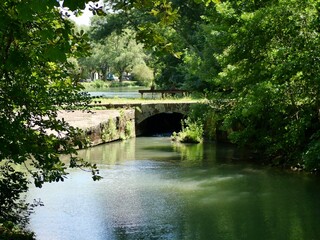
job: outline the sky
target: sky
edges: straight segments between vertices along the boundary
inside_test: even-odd
[[[89,26],[90,24],[90,17],[93,16],[92,12],[89,10],[88,9],[87,4],[86,7],[81,16],[75,17],[76,16],[71,16],[70,18],[75,21],[78,25],[82,25]]]

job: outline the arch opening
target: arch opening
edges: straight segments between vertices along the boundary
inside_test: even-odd
[[[139,124],[138,125],[136,131],[138,136],[150,136],[159,135],[170,136],[174,131],[177,132],[181,131],[182,127],[181,124],[181,120],[185,118],[184,114],[174,112],[172,113],[162,113],[151,116],[146,119]]]

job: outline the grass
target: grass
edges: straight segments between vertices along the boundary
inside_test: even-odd
[[[115,97],[111,98],[101,97],[93,97],[91,103],[95,105],[114,104],[132,104],[155,103],[177,103],[181,102],[186,103],[193,103],[197,102],[202,103],[206,102],[206,100],[202,98],[197,98],[190,96],[183,96],[185,97],[178,96],[172,97],[168,96],[162,99],[160,94],[156,94],[153,99],[148,97],[144,98],[121,98]],[[105,90],[112,90],[112,88],[122,87],[129,88],[147,88],[145,87],[136,85],[136,82],[132,81],[125,81],[121,82],[96,80],[92,82],[86,82],[82,83],[85,88],[84,91],[91,92],[97,92]]]
[[[107,104],[134,104],[153,103],[180,103],[178,102],[185,103],[194,103],[196,102],[203,103],[207,101],[204,99],[194,99],[190,97],[184,97],[182,98],[165,98],[153,99],[141,98],[137,99],[115,98],[93,98],[92,100],[92,104],[102,104],[100,105]]]

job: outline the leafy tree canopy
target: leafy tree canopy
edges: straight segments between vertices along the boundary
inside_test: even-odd
[[[27,191],[28,178],[25,170],[19,170],[24,168],[32,175],[35,185],[41,187],[44,182],[62,181],[67,174],[66,167],[86,166],[92,168],[94,180],[99,178],[94,167],[72,156],[76,153],[73,142],[79,131],[57,117],[58,109],[71,109],[76,106],[85,106],[88,100],[87,96],[79,93],[81,87],[78,83],[77,76],[72,76],[73,66],[68,59],[72,57],[78,57],[83,56],[89,48],[86,37],[81,34],[74,34],[72,23],[65,19],[56,1],[48,0],[39,1],[35,0],[5,0],[0,3],[0,126],[0,225],[10,222],[17,223],[25,223],[26,215],[21,214],[21,210],[26,210],[26,205],[19,200],[21,193]],[[69,4],[70,9],[76,9],[84,6],[84,1],[66,1],[65,4]],[[71,154],[70,162],[66,164],[59,159],[61,154]]]
[[[319,3],[315,1],[285,1],[269,1],[253,4],[243,10],[239,6],[225,5],[221,13],[224,17],[227,12],[234,12],[234,17],[238,20],[233,25],[229,26],[228,33],[229,42],[224,52],[218,57],[223,68],[216,80],[221,87],[230,89],[231,93],[225,96],[234,99],[234,105],[229,111],[225,121],[226,127],[231,127],[238,123],[238,130],[231,135],[236,142],[248,143],[271,157],[279,156],[290,159],[301,159],[301,152],[310,152],[306,146],[317,139],[319,128],[318,110],[319,106],[319,67],[317,61],[319,53]]]
[[[92,40],[91,44],[92,46],[91,55],[85,58],[80,58],[79,61],[80,65],[84,70],[88,70],[94,72],[99,72],[102,80],[107,80],[108,73],[113,73],[119,76],[121,81],[123,80],[122,75],[126,72],[131,72],[134,66],[141,64],[146,64],[148,57],[142,43],[137,43],[135,38],[136,34],[135,30],[126,29],[122,29],[122,31],[120,32],[115,31],[106,37],[97,41]]]

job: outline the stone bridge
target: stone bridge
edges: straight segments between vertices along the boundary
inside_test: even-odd
[[[134,109],[134,119],[136,136],[145,135],[154,135],[160,133],[167,133],[181,130],[181,120],[185,118],[190,110],[190,106],[199,103],[198,101],[188,100],[190,101],[163,101],[153,102],[131,103],[122,103],[102,104],[96,105],[100,107],[104,107],[107,109]]]
[[[187,117],[190,110],[191,105],[198,104],[196,101],[180,102],[166,102],[163,101],[155,103],[113,104],[107,104],[91,105],[94,107],[105,108],[105,110],[79,111],[59,111],[58,118],[63,119],[70,124],[75,127],[82,129],[84,133],[82,137],[90,140],[92,146],[120,139],[129,138],[136,136],[147,135],[153,135],[177,132],[181,130],[181,121]]]
[[[135,106],[135,121],[136,135],[150,135],[160,133],[177,131],[181,130],[181,120],[185,118],[190,110],[190,106],[198,103],[194,102],[164,102],[162,103],[146,103]]]

